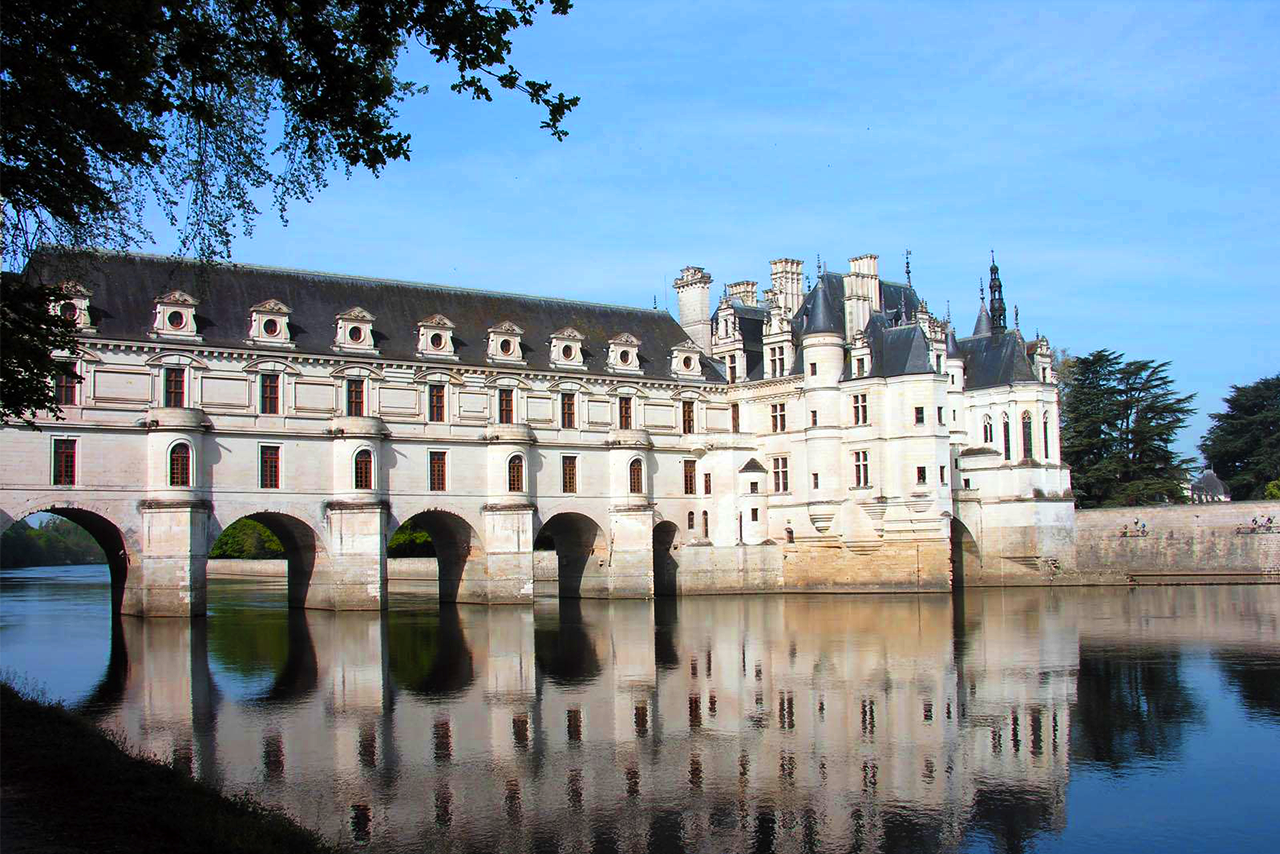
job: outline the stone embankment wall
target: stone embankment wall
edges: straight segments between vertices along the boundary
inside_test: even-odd
[[[1192,580],[1209,575],[1274,574],[1280,581],[1280,501],[1250,501],[1181,505],[1157,507],[1084,510],[1076,513],[1077,559],[1081,571],[1123,581],[1134,575],[1169,574],[1168,581]],[[1271,516],[1277,521],[1270,532],[1251,532],[1251,521]],[[1133,536],[1135,519],[1146,526],[1146,536]],[[1120,534],[1127,524],[1129,537]]]
[[[269,560],[209,559],[207,565],[207,577],[212,578],[287,578],[287,560]],[[438,568],[436,558],[388,558],[388,581],[438,581]]]

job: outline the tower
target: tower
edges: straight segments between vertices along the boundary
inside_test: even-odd
[[[990,268],[990,280],[989,285],[991,296],[991,310],[992,332],[1004,332],[1006,328],[1006,309],[1002,291],[1002,285],[999,275],[999,270],[994,258],[994,250],[991,251],[992,262]]]
[[[679,318],[679,323],[694,343],[703,353],[710,354],[711,345],[710,294],[711,277],[703,268],[692,266],[683,269],[680,277],[675,280],[673,286],[677,293]]]

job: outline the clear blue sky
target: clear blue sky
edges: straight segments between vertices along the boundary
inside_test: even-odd
[[[772,257],[822,258],[842,272],[853,255],[876,251],[885,278],[901,279],[902,249],[911,247],[914,284],[937,314],[950,305],[961,332],[971,328],[990,247],[995,247],[1009,304],[1021,306],[1021,326],[1079,354],[1106,346],[1134,358],[1170,359],[1179,388],[1196,394],[1199,411],[1179,444],[1189,455],[1230,386],[1280,372],[1280,291],[1276,274],[1280,184],[1280,4],[927,4],[580,2],[567,18],[546,16],[516,39],[515,65],[582,99],[560,144],[538,128],[538,111],[515,94],[488,104],[459,99],[421,53],[408,55],[404,76],[433,83],[433,92],[402,107],[402,127],[413,134],[413,160],[388,167],[381,177],[340,177],[311,205],[294,205],[287,229],[266,213],[253,238],[236,243],[235,260],[640,305],[667,305],[670,283],[683,265],[703,265],[720,284],[746,278],[766,282]],[[171,251],[175,243],[162,233],[155,250]]]

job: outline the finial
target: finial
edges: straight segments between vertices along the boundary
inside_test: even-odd
[[[911,284],[911,274],[910,261],[911,251],[908,247],[905,251],[905,267],[906,283],[910,288]]]
[[[1016,303],[1014,308],[1015,322],[1015,329],[1019,329],[1019,309]]]
[[[946,321],[949,325],[952,320],[950,301],[948,299],[946,302],[947,309],[946,310]]]
[[[985,284],[984,280],[980,276],[979,281],[980,301],[985,305]]]
[[[657,300],[656,293],[653,298],[653,309],[657,311]]]
[[[993,247],[990,251],[992,264],[994,266],[995,264],[994,251]]]

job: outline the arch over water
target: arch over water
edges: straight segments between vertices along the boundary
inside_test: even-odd
[[[583,575],[590,559],[606,554],[607,544],[602,526],[589,516],[575,512],[560,512],[548,518],[538,530],[534,540],[534,550],[554,550],[557,558],[558,595],[562,598],[580,598]]]
[[[677,592],[677,578],[678,564],[674,552],[678,549],[680,540],[680,530],[678,525],[669,520],[658,523],[653,529],[652,540],[654,576],[654,595],[659,596],[675,596]]]
[[[388,530],[388,543],[401,526],[410,524],[428,533],[437,563],[440,602],[458,602],[461,589],[469,579],[482,584],[485,578],[485,550],[480,536],[475,527],[460,515],[441,509],[429,509],[417,512],[403,519],[394,530]]]
[[[138,564],[138,550],[130,545],[121,527],[101,513],[82,507],[51,504],[32,508],[12,516],[6,513],[0,513],[0,533],[6,531],[14,524],[38,512],[43,512],[71,521],[88,533],[103,551],[109,572],[112,595],[111,607],[113,612],[120,612],[128,579],[130,566]]]
[[[241,515],[232,520],[224,527],[218,524],[210,525],[208,549],[212,550],[214,544],[225,529],[241,519],[246,518],[261,524],[281,541],[287,563],[287,594],[289,607],[306,607],[311,581],[319,563],[327,564],[329,559],[322,539],[308,522],[291,515],[275,511],[259,511]]]
[[[966,568],[971,571],[979,571],[982,563],[977,541],[967,526],[956,517],[951,517],[951,578],[953,590],[961,589],[964,585]]]

